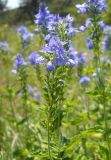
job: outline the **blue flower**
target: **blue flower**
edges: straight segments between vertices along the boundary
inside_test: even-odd
[[[76,66],[78,64],[77,51],[74,50],[74,47],[71,43],[69,46],[69,50],[67,52],[69,53],[69,57],[70,59],[74,60]]]
[[[69,16],[71,15],[69,14],[63,19],[62,24],[65,29],[65,32],[68,33],[69,38],[70,37],[74,37],[76,32],[78,32],[78,30],[77,29],[73,27],[73,21],[74,21],[73,17]]]
[[[37,28],[34,30],[34,34],[35,32],[36,34],[40,32],[39,31]]]
[[[93,49],[94,47],[94,45],[92,39],[89,37],[87,37],[86,40],[87,45],[89,50]]]
[[[106,2],[106,0],[88,0],[89,8],[89,9],[93,11],[94,14],[99,14],[106,11],[107,7]]]
[[[22,66],[26,66],[27,64],[27,63],[22,56],[22,55],[18,53],[16,57],[14,65],[17,69],[21,67]]]
[[[90,27],[92,23],[91,20],[93,19],[89,18],[88,18],[85,23],[86,28]]]
[[[46,67],[46,69],[48,72],[52,71],[55,67],[53,63],[50,61],[49,61]]]
[[[49,42],[51,40],[52,36],[51,32],[50,34],[46,35],[44,39],[45,40]]]
[[[74,48],[71,43],[70,45],[66,42],[61,41],[59,37],[52,37],[44,47],[41,51],[42,52],[49,54],[51,54],[51,58],[50,60],[54,66],[73,66],[77,65],[78,61],[77,62],[77,58],[75,54]],[[65,49],[65,45],[66,47],[68,44],[69,49]]]
[[[74,19],[74,18],[69,15],[71,14],[68,14],[65,19],[66,19],[66,22],[70,24],[71,23],[73,23]]]
[[[88,11],[92,12],[94,14],[101,14],[101,13],[106,11],[107,5],[106,4],[106,0],[87,0],[87,2],[80,5],[81,4],[76,5],[77,8],[79,13],[84,14],[88,13],[86,12]]]
[[[77,65],[76,61],[72,59],[68,59],[66,63],[66,66],[73,66]]]
[[[22,40],[24,44],[29,44],[32,39],[33,35],[29,32],[25,32],[22,36]]]
[[[63,21],[62,17],[61,17],[58,15],[54,15],[52,19],[50,19],[50,20],[47,27],[48,31],[54,31],[52,32],[57,33],[55,32],[56,28],[58,28],[59,23],[62,23]]]
[[[29,57],[29,60],[32,65],[41,64],[43,64],[45,61],[43,57],[41,56],[36,52],[32,52]]]
[[[27,32],[28,32],[27,27],[25,26],[19,26],[17,30],[20,35],[22,35]]]
[[[102,43],[102,47],[105,52],[108,52],[109,51],[110,53],[111,49],[111,34],[107,34],[106,36],[105,34],[104,41]]]
[[[82,26],[79,27],[79,29],[82,33],[83,32],[86,30],[86,27],[82,25]]]
[[[77,54],[78,62],[79,63],[85,64],[86,62],[86,58],[82,53],[79,53]]]
[[[106,25],[104,29],[104,34],[106,34],[104,35],[111,34],[111,25],[109,26],[110,25]]]
[[[68,61],[67,57],[63,56],[65,57],[57,56],[56,56],[54,64],[56,66],[65,66],[66,65]]]
[[[56,37],[49,38],[51,39],[49,40],[48,44],[46,44],[42,50],[41,51],[41,52],[48,53],[55,53],[60,55],[60,54],[64,55],[65,53],[65,49],[64,51],[63,45],[67,43],[62,42],[59,37],[56,36]]]
[[[103,31],[106,26],[104,22],[103,21],[99,21],[98,24],[101,28]]]
[[[18,29],[18,33],[20,34],[22,41],[25,45],[29,44],[33,36],[33,34],[28,31],[27,27],[23,26],[20,26]]]
[[[87,3],[82,3],[84,4],[79,5],[81,4],[77,4],[76,7],[77,8],[79,13],[84,14],[88,11],[88,7]]]
[[[68,30],[68,34],[70,37],[74,37],[75,33],[75,29],[73,27],[69,27]]]
[[[36,19],[35,22],[38,26],[44,26],[44,28],[47,28],[48,24],[53,17],[53,16],[48,9],[48,8],[44,2],[41,2],[39,7],[39,11],[35,16]]]
[[[87,76],[84,76],[80,77],[80,82],[79,80],[80,84],[85,84],[90,83],[90,78]]]

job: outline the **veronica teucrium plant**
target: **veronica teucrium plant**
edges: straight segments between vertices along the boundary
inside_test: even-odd
[[[105,13],[107,8],[106,1],[107,0],[87,0],[87,2],[81,5],[76,5],[77,9],[78,7],[78,12],[84,14],[88,14],[90,18],[89,17],[87,28],[89,31],[90,36],[86,38],[87,45],[89,50],[93,50],[93,61],[94,67],[96,71],[95,85],[95,89],[94,91],[97,103],[102,105],[103,106],[104,118],[104,133],[103,131],[104,138],[105,143],[106,141],[107,147],[106,159],[110,160],[111,158],[111,152],[109,134],[108,123],[107,104],[107,99],[106,90],[107,86],[105,82],[104,65],[104,63],[102,63],[101,58],[104,54],[101,45],[101,43],[103,36],[104,31],[106,27],[102,20],[102,16],[101,15],[104,11]],[[103,43],[104,49],[106,48],[107,39],[106,36]]]
[[[26,50],[28,47],[32,39],[33,35],[31,32],[29,32],[26,26],[21,25],[21,26],[18,27],[17,30],[19,36],[21,41],[20,41],[22,46],[21,47],[21,53],[17,53],[15,58],[14,65],[15,69],[13,70],[12,71],[13,74],[18,75],[21,87],[20,89],[20,93],[22,98],[23,107],[25,111],[25,118],[27,122],[27,127],[28,125],[28,110],[27,105],[28,95],[27,86],[28,88],[27,80],[28,76],[27,72],[27,68],[28,64],[24,58],[25,57],[26,57],[27,50]]]
[[[25,113],[26,117],[24,118],[28,119],[28,115],[26,114],[28,114],[27,109],[27,75],[28,77],[27,72],[27,63],[23,57],[19,52],[16,56],[14,64],[14,66],[16,70],[13,70],[13,72],[15,75],[18,74],[19,80],[21,84],[20,83],[21,87],[21,90],[20,88],[23,105],[23,108],[25,108]]]
[[[41,34],[41,30],[44,38],[45,43],[39,54],[36,52],[32,52],[29,57],[30,62],[36,69],[37,71],[38,65],[43,64],[45,67],[46,72],[45,85],[43,88],[44,90],[44,95],[45,99],[46,109],[45,109],[47,117],[46,124],[47,135],[48,157],[50,159],[61,159],[62,157],[62,153],[61,155],[63,144],[63,139],[61,130],[63,114],[64,114],[63,109],[64,102],[65,98],[65,90],[68,77],[68,73],[70,69],[77,65],[79,61],[83,62],[84,63],[83,61],[85,61],[82,55],[77,54],[77,53],[74,49],[71,39],[76,34],[74,33],[78,31],[73,26],[73,18],[72,18],[69,13],[65,18],[63,18],[58,15],[54,15],[49,12],[48,8],[45,3],[41,2],[40,4],[39,13],[37,13],[35,17],[36,19],[35,21],[37,25],[39,31]],[[42,53],[43,57],[39,55]]]
[[[19,36],[21,41],[20,40],[21,44],[22,48],[21,46],[22,51],[21,52],[25,55],[26,54],[26,50],[29,46],[33,38],[33,34],[30,32],[29,32],[27,27],[23,25],[22,25],[18,27],[17,30]]]

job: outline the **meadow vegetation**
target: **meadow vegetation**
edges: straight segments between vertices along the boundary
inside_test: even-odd
[[[109,9],[109,5],[107,5],[105,0],[88,0],[82,4],[78,4],[74,7],[77,12],[78,17],[82,14],[83,19],[79,20],[75,16],[75,22],[70,12],[70,8],[66,11],[70,13],[65,16],[61,16],[59,14],[53,14],[44,2],[39,3],[39,12],[34,16],[35,24],[33,24],[28,21],[21,25],[17,26],[13,25],[11,27],[7,24],[3,23],[0,28],[0,160],[111,160],[111,77],[110,73],[111,67],[111,26],[105,23],[103,20]]]

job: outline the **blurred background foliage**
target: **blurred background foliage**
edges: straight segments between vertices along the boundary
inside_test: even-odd
[[[22,24],[28,22],[32,24],[34,23],[34,15],[38,12],[39,6],[39,1],[41,0],[19,0],[19,6],[18,8],[12,9],[7,8],[7,6],[8,0],[0,0],[0,24],[4,24],[13,25]],[[77,9],[74,6],[77,4],[84,2],[84,0],[44,0],[47,4],[49,6],[49,10],[53,13],[58,13],[62,16],[64,16],[69,13],[74,17],[75,21],[76,22],[74,23],[83,24],[86,17],[83,14],[82,16],[77,13]],[[108,7],[108,11],[107,14],[103,15],[104,19],[107,24],[111,24],[111,1],[109,0],[107,0]]]

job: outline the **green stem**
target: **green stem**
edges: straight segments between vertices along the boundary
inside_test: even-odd
[[[104,117],[105,131],[105,137],[104,137],[107,144],[109,155],[107,157],[108,160],[111,160],[111,152],[110,143],[108,131],[108,121],[107,123],[108,117],[106,108],[105,99],[106,98],[102,98],[104,99],[103,105],[104,109]]]
[[[52,137],[51,137],[52,135],[54,139],[55,137],[57,140],[55,145],[57,146],[58,150],[57,155],[59,159],[60,157],[61,139],[62,138],[60,129],[61,121],[61,107],[63,103],[64,87],[64,82],[61,81],[64,79],[63,74],[65,72],[62,72],[61,68],[57,68],[57,72],[53,71],[49,73],[48,72],[46,83],[46,93],[45,97],[47,101],[48,109],[47,122],[48,138],[48,153],[50,160],[52,160],[53,159],[51,153],[51,141]]]
[[[50,160],[53,160],[51,155],[51,151],[50,140],[51,140],[50,137],[50,123],[49,118],[50,120],[49,110],[48,112],[48,121],[47,125],[48,133],[48,152]]]
[[[8,95],[10,106],[10,110],[11,108],[12,115],[16,122],[17,122],[17,121],[14,109],[13,104],[12,92],[11,88],[8,87]]]
[[[104,118],[105,132],[105,137],[104,137],[107,144],[108,149],[108,153],[109,153],[107,156],[107,160],[111,160],[111,155],[110,150],[111,152],[110,148],[110,144],[108,132],[108,123],[107,122],[108,118],[106,106],[106,101],[105,90],[104,79],[102,73],[100,73],[101,71],[99,72],[97,69],[97,76],[98,74],[97,81],[97,86],[101,96],[102,96],[101,102],[103,106],[104,112]],[[102,70],[103,70],[103,68],[100,63],[100,55],[98,50],[98,55],[97,60],[96,67],[101,69]]]

